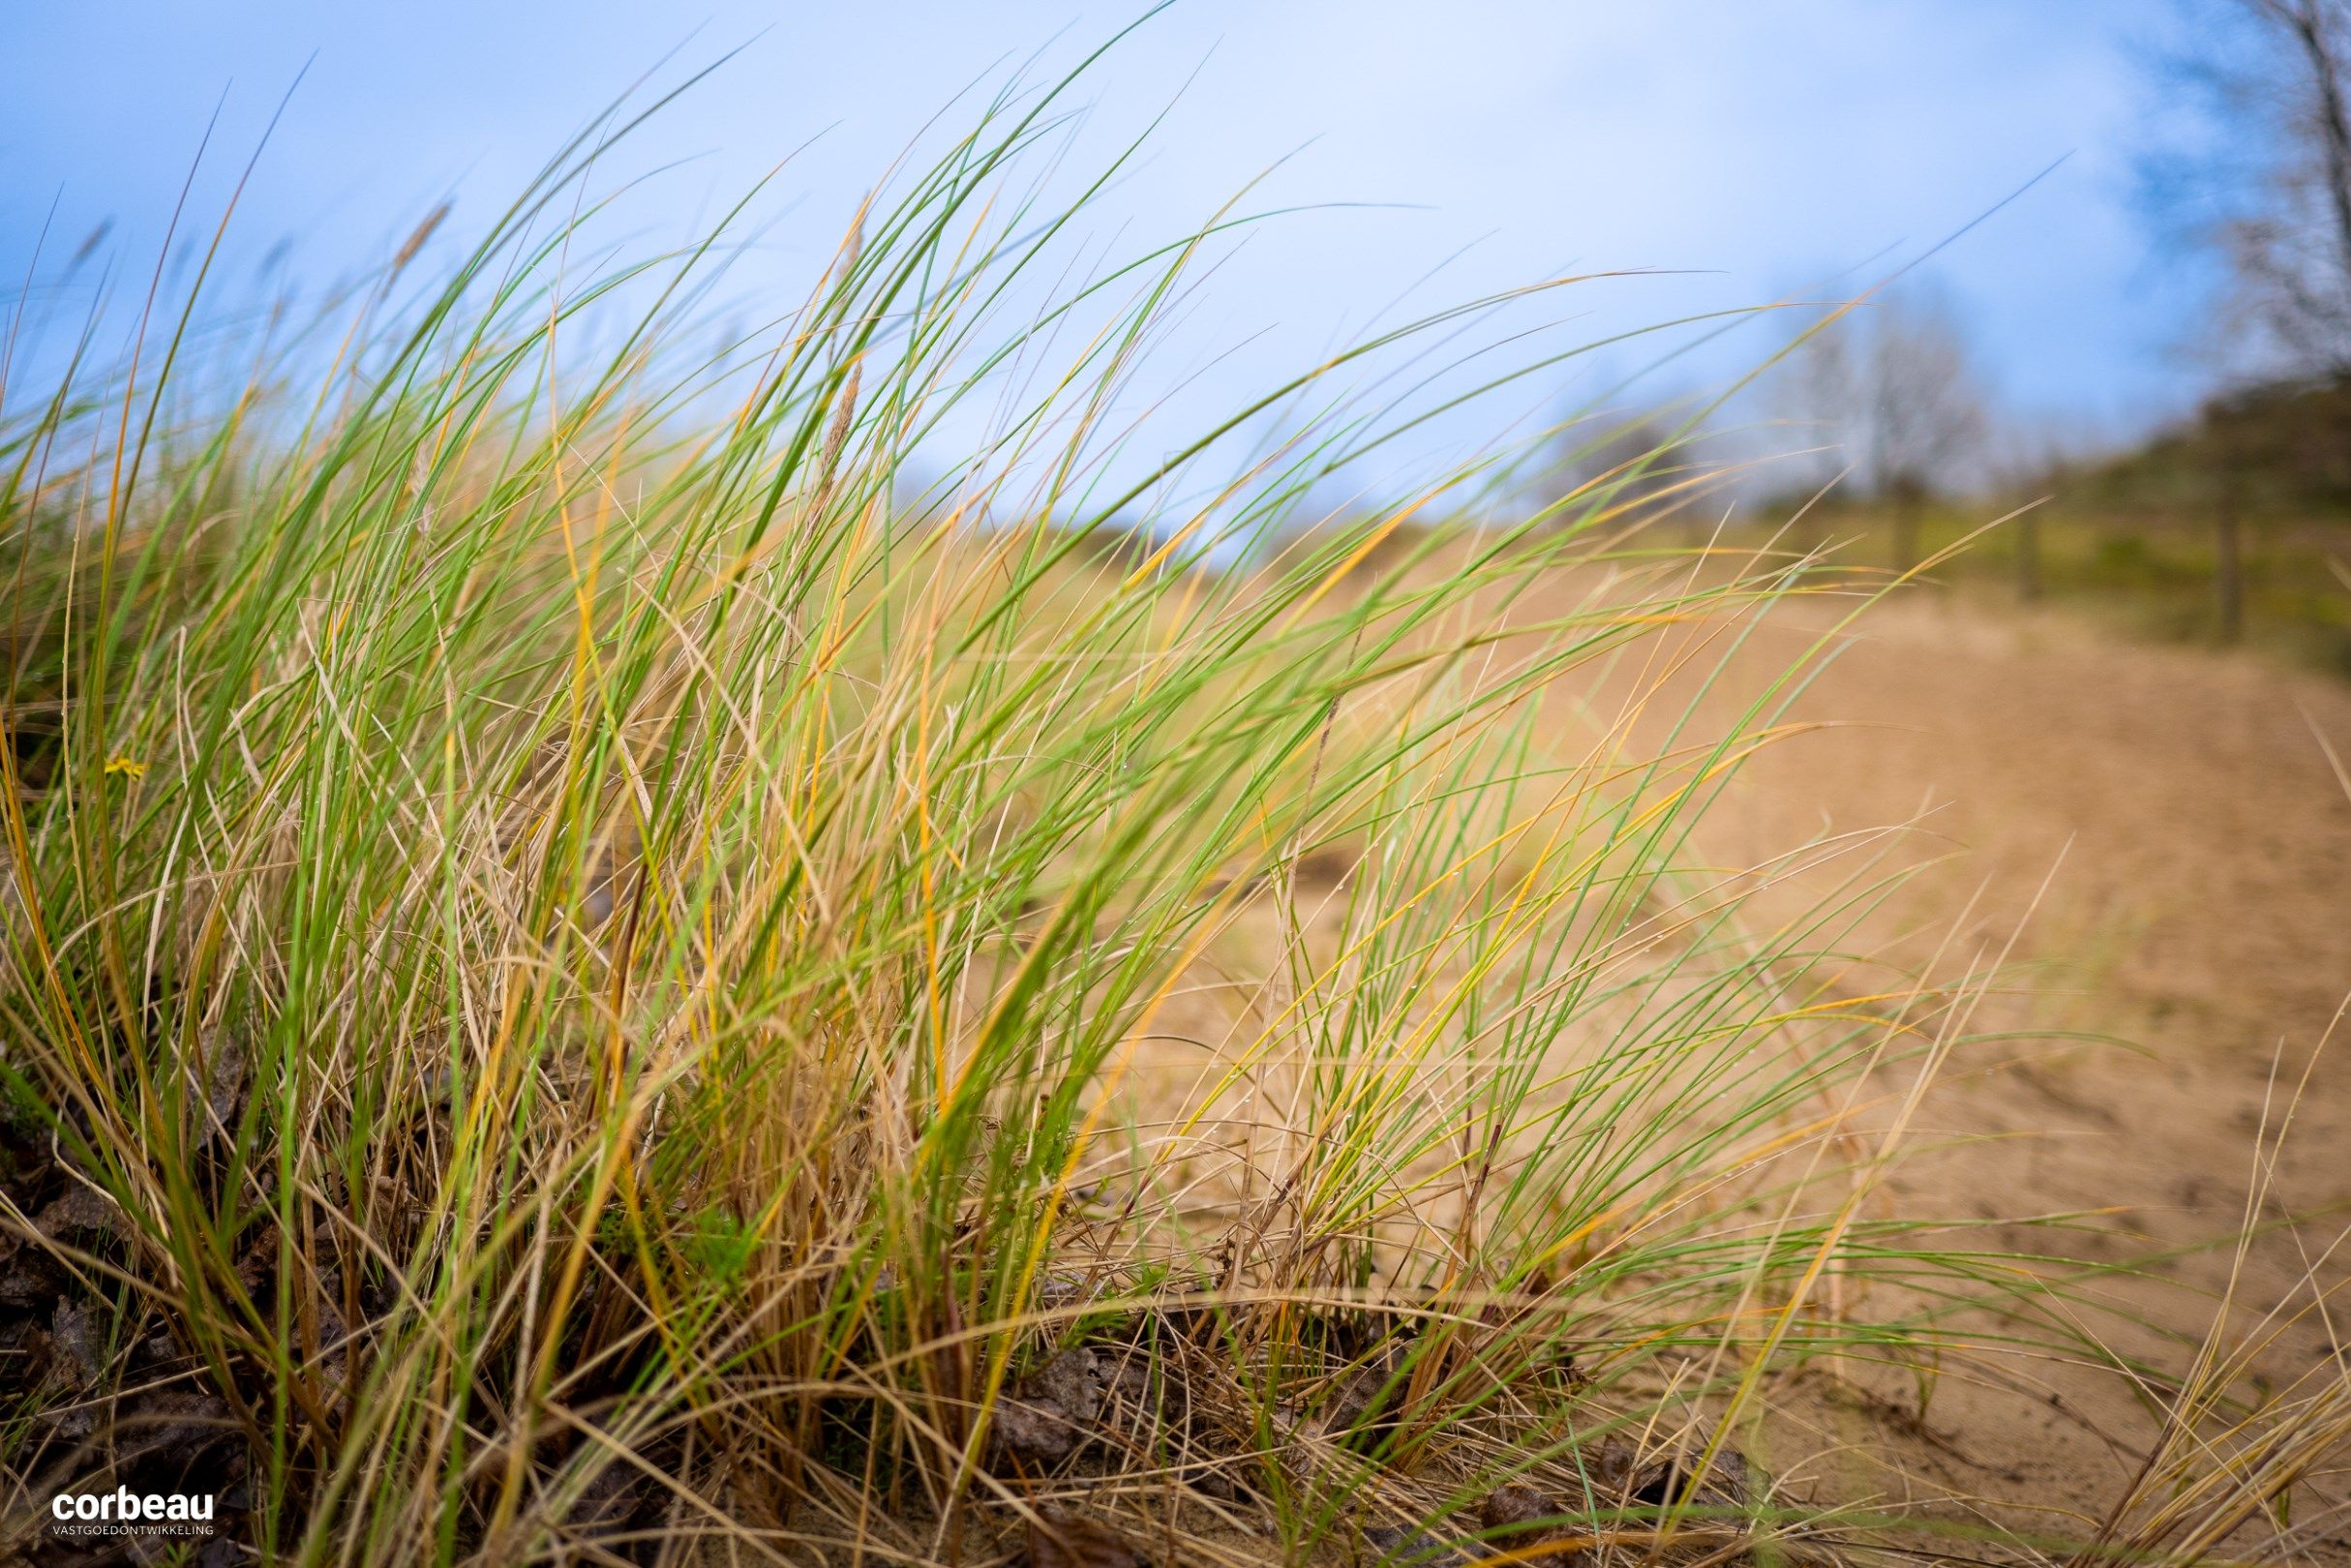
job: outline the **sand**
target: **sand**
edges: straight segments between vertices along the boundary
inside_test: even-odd
[[[1992,997],[1977,1022],[2020,1031],[2004,1070],[1956,1073],[1929,1101],[1922,1132],[1962,1145],[1919,1159],[1897,1182],[1901,1202],[1919,1211],[1997,1218],[2088,1212],[2080,1230],[2004,1229],[2007,1245],[2112,1260],[2169,1246],[2204,1249],[2104,1291],[2146,1329],[2085,1312],[2083,1322],[2161,1370],[2182,1370],[2234,1274],[2240,1335],[2274,1307],[2310,1306],[2312,1278],[2339,1284],[2346,1259],[2327,1256],[2351,1205],[2351,1041],[2321,1047],[2351,986],[2351,796],[2327,752],[2351,759],[2351,686],[2254,656],[2127,643],[2058,615],[1985,615],[1921,590],[1869,611],[1793,712],[1827,725],[1762,757],[1707,830],[1726,859],[1767,852],[1820,831],[1915,823],[1898,856],[1930,861],[1878,922],[1893,950],[1940,945],[1947,961],[2008,944],[2020,993]],[[1994,1361],[1939,1383],[1924,1419],[1900,1380],[1823,1378],[1810,1413],[1828,1448],[1805,1462],[1827,1490],[1911,1500],[1942,1493],[2004,1503],[1993,1512],[2068,1532],[2094,1521],[2128,1484],[2155,1423],[2114,1369],[2035,1358]],[[2321,1314],[2306,1311],[2258,1358],[2268,1386],[2282,1387],[2341,1354]],[[1749,675],[1776,669],[1833,619],[1818,605],[1778,615],[1739,661]],[[2259,1213],[2275,1226],[2245,1252],[2217,1243],[2241,1229],[2265,1131],[2273,1141],[2291,1111]],[[2297,1502],[2302,1522],[2351,1501],[2351,1474],[2317,1475]],[[2339,1517],[2302,1544],[2321,1556],[2351,1553],[2351,1524]],[[2058,1032],[2092,1031],[2124,1043],[2076,1043]]]

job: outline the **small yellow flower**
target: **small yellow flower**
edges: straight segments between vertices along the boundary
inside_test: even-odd
[[[146,765],[125,754],[117,754],[108,760],[104,769],[105,775],[119,774],[134,780],[141,779],[148,769]]]

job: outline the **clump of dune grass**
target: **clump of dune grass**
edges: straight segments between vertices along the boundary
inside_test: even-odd
[[[20,1376],[0,1413],[15,1530],[59,1489],[177,1483],[221,1495],[226,1534],[272,1561],[983,1560],[1083,1511],[1165,1557],[1619,1551],[1832,1550],[1850,1520],[1773,1478],[1759,1433],[1770,1378],[1815,1358],[1931,1363],[1955,1313],[2020,1286],[2020,1266],[1933,1243],[1867,1203],[1974,993],[1894,976],[1857,989],[1846,939],[1885,884],[1868,864],[1806,917],[1760,921],[1692,841],[1702,812],[1778,723],[1801,669],[1728,728],[1633,723],[1808,576],[1786,558],[1701,572],[1624,527],[1624,468],[1526,513],[1505,450],[1333,520],[1312,504],[1409,417],[1344,395],[1353,368],[1476,307],[1350,349],[1148,465],[1121,441],[1122,396],[1206,236],[1195,233],[1034,302],[1086,199],[1048,211],[1024,177],[1062,90],[1010,100],[857,214],[820,283],[751,352],[690,358],[715,247],[590,264],[595,165],[618,134],[583,138],[452,264],[420,235],[331,325],[293,340],[153,304],[124,363],[85,353],[48,395],[9,386],[0,504],[13,574],[0,1067],[8,1090],[0,1282]],[[1528,584],[1566,577],[1586,590],[1566,613],[1519,613]],[[1322,411],[1256,448],[1257,413],[1307,404]]]

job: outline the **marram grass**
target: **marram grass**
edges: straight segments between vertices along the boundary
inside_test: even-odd
[[[3,1214],[17,1387],[0,1398],[10,1530],[29,1542],[54,1491],[135,1478],[220,1493],[226,1536],[269,1561],[992,1561],[1008,1532],[1079,1500],[1168,1559],[1427,1557],[1463,1541],[1498,1553],[1858,1553],[1874,1521],[1775,1484],[1760,1448],[1771,1378],[1815,1357],[1934,1366],[1961,1313],[2029,1285],[2021,1262],[1959,1251],[1866,1204],[1973,994],[1902,982],[1855,995],[1844,945],[1886,884],[1865,865],[1802,919],[1754,920],[1692,833],[1744,758],[1774,739],[1802,668],[1730,724],[1657,709],[1806,578],[1803,561],[1721,569],[1648,550],[1612,477],[1514,514],[1508,461],[1484,459],[1338,525],[1313,500],[1391,431],[1341,393],[1365,345],[1147,467],[1120,439],[1128,386],[1204,235],[1034,302],[1086,199],[1047,212],[1020,173],[1050,122],[1055,94],[1010,102],[860,214],[815,291],[745,354],[691,360],[715,247],[587,264],[598,139],[583,139],[454,265],[419,236],[340,316],[298,335],[150,303],[122,364],[83,349],[53,388],[5,387],[0,510],[10,570]],[[1032,1431],[1067,1349],[1088,1350],[1100,1404],[1066,1454]],[[1239,459],[1259,412],[1321,401],[1322,413]],[[1541,1529],[1483,1505],[1506,1482],[1546,1488]]]

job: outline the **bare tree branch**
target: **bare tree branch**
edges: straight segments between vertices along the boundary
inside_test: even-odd
[[[2336,378],[2351,375],[2351,0],[2210,0],[2201,12],[2225,25],[2195,31],[2193,49],[2167,62],[2171,81],[2209,113],[2208,136],[2185,153],[2175,150],[2164,163],[2168,197],[2201,215],[2190,227],[2215,247],[2235,275],[2235,322],[2252,331],[2229,334],[2226,356],[2254,374]]]

